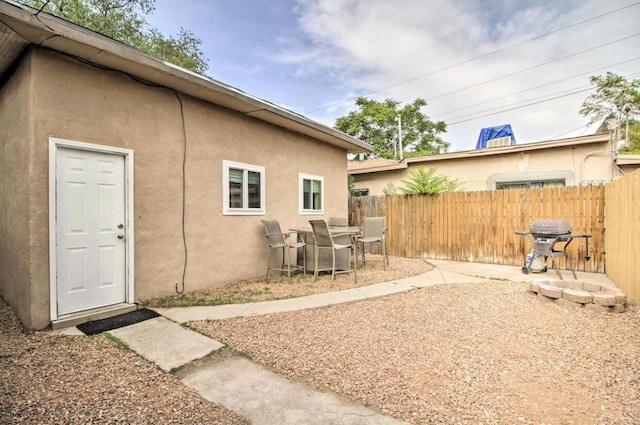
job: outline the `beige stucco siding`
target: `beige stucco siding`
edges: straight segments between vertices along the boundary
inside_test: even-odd
[[[10,232],[14,241],[2,245],[2,251],[13,251],[8,258],[19,266],[2,272],[2,294],[7,293],[8,282],[31,275],[31,292],[40,311],[29,327],[38,327],[49,322],[49,210],[48,206],[49,138],[55,138],[134,150],[135,291],[137,300],[174,294],[176,282],[182,281],[184,258],[182,223],[183,154],[185,147],[180,102],[172,90],[142,84],[122,73],[99,69],[45,49],[31,50],[20,70],[21,75],[31,73],[30,84],[14,77],[3,90],[16,92],[3,97],[2,107],[11,102],[11,114],[1,114],[14,122],[24,122],[33,110],[32,133],[28,138],[24,130],[13,129],[11,134],[3,134],[3,148],[16,167],[8,169],[3,167],[4,181],[13,182],[3,188],[5,197],[30,193],[31,205],[25,197],[7,213],[15,223],[3,219],[2,226],[20,228]],[[347,215],[347,163],[345,150],[226,109],[181,94],[186,136],[185,224],[188,259],[185,286],[186,291],[223,285],[233,281],[261,276],[266,268],[266,246],[261,218],[278,219],[285,230],[291,227],[308,225],[308,219]],[[223,159],[265,167],[266,185],[266,216],[223,216],[222,181]],[[325,215],[300,215],[298,209],[298,173],[324,176]],[[27,146],[29,138],[33,141],[30,168],[28,162],[29,152],[10,143],[17,139]],[[30,248],[32,252],[30,267],[25,255]],[[28,223],[22,211],[32,211]],[[25,106],[16,109],[16,102]],[[19,284],[29,287],[26,281]]]
[[[31,306],[32,294],[32,283],[29,215],[30,195],[29,173],[31,168],[29,157],[31,136],[32,114],[31,93],[32,79],[29,73],[31,66],[30,61],[25,60],[8,82],[0,90],[0,179],[1,183],[0,188],[0,242],[0,295],[10,304],[16,306],[16,312],[27,322],[32,322],[33,310]]]
[[[409,159],[406,169],[354,174],[356,182],[355,187],[360,189],[369,188],[369,195],[381,195],[384,188],[390,182],[399,187],[404,186],[401,180],[406,180],[411,170],[422,167],[426,169],[433,167],[437,168],[437,173],[458,179],[463,183],[460,189],[470,191],[496,189],[496,182],[509,182],[554,179],[563,179],[567,185],[576,185],[583,181],[610,181],[617,176],[609,141],[596,143],[540,149],[511,153],[503,153],[492,155],[460,155],[455,157],[441,158],[435,157],[419,162],[413,162]]]

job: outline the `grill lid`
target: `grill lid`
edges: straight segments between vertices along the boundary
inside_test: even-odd
[[[530,230],[531,234],[549,235],[555,235],[570,234],[572,230],[570,223],[563,219],[542,219],[534,222]]]

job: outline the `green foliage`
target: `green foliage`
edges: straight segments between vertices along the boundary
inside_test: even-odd
[[[121,339],[113,335],[107,331],[108,332],[103,332],[97,335],[98,336],[103,336],[110,340],[114,345],[120,349],[125,350],[131,351],[131,350],[127,343]]]
[[[356,196],[355,191],[355,178],[353,175],[349,174],[348,177],[348,188],[350,196]]]
[[[208,68],[207,60],[200,48],[202,41],[189,31],[182,28],[177,36],[165,36],[156,29],[149,27],[144,17],[154,10],[155,0],[51,0],[44,6],[43,11],[54,15],[119,41],[158,58],[203,75]],[[37,9],[42,8],[45,0],[25,0],[21,2]]]
[[[393,182],[388,182],[384,189],[383,190],[383,194],[387,196],[397,195],[399,190],[398,187],[393,184]]]
[[[394,157],[394,146],[397,142],[398,134],[398,126],[397,117],[401,116],[402,138],[404,156],[417,156],[441,153],[448,151],[449,143],[443,140],[440,135],[446,132],[446,124],[442,121],[434,122],[430,120],[420,110],[428,104],[425,100],[419,98],[399,109],[400,102],[391,99],[387,99],[381,102],[360,97],[356,101],[359,110],[350,112],[347,116],[337,118],[334,127],[338,130],[371,144],[374,148],[374,156],[390,159]],[[360,159],[373,156],[369,154]]]
[[[625,78],[610,72],[607,72],[606,76],[592,76],[590,79],[591,84],[596,86],[596,91],[588,97],[583,103],[579,112],[583,116],[590,118],[590,124],[603,119],[607,117],[612,116],[619,120],[623,120],[626,115],[625,110],[628,109],[633,114],[638,114],[640,111],[640,80],[635,80],[629,81]]]
[[[625,145],[620,151],[624,153],[634,153],[640,151],[640,133],[636,117],[640,114],[640,80],[629,81],[625,78],[607,71],[606,76],[592,76],[589,81],[596,87],[596,91],[584,101],[579,112],[582,115],[590,119],[589,124],[608,118],[614,118],[620,127],[616,127],[616,140],[627,140]],[[630,134],[625,134],[628,127]]]
[[[627,154],[633,154],[637,155],[640,154],[640,121],[633,119],[629,119],[628,122],[625,122],[621,129],[621,132],[626,142],[622,148],[620,149],[620,153]]]
[[[431,195],[448,191],[454,191],[463,184],[457,179],[452,180],[449,176],[443,175],[435,175],[437,169],[432,167],[426,170],[422,167],[411,170],[409,174],[409,180],[401,180],[406,185],[401,189],[404,194],[414,195],[412,194],[424,194]]]

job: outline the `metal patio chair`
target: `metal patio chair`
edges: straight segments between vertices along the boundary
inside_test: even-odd
[[[319,271],[332,271],[332,281],[337,273],[343,273],[354,272],[354,281],[357,282],[356,257],[356,245],[352,238],[352,234],[348,233],[330,233],[327,223],[323,220],[310,220],[309,222],[312,226],[314,242],[314,281],[316,280]],[[349,269],[342,271],[336,271],[336,251],[339,251],[349,249]],[[332,260],[331,267],[319,270],[319,263],[320,253],[327,250],[331,251]],[[348,234],[351,242],[347,244],[335,242],[335,238]],[[352,248],[354,253],[354,261],[353,268],[351,268],[351,252]]]
[[[338,217],[330,217],[328,222],[328,226],[331,227],[348,227],[348,221],[346,218]]]
[[[356,238],[356,243],[362,243],[362,264],[366,264],[365,251],[365,243],[380,243],[382,247],[383,263],[383,267],[385,271],[388,264],[388,259],[386,245],[386,238],[385,217],[365,217],[363,221],[362,235]]]
[[[265,279],[268,281],[270,271],[275,271],[286,272],[290,281],[292,271],[301,270],[306,274],[305,242],[300,240],[296,237],[296,241],[290,241],[291,235],[297,235],[297,232],[282,232],[278,220],[261,220],[264,225],[268,244],[268,259],[266,277]],[[291,265],[290,252],[291,248],[302,248],[303,258],[302,265]],[[282,250],[282,260],[281,267],[273,267],[271,263],[271,252],[274,250]],[[286,268],[285,265],[285,258],[286,260]]]

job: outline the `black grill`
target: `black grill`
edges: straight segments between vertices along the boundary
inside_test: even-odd
[[[573,235],[570,223],[563,219],[542,219],[534,222],[529,231],[524,231],[516,232],[516,234],[528,236],[534,246],[526,259],[521,273],[527,274],[531,271],[537,271],[546,272],[547,268],[546,263],[547,258],[550,257],[560,279],[563,279],[557,260],[558,257],[566,257],[566,261],[575,279],[577,279],[571,260],[567,253],[567,249],[571,242],[576,238],[585,238],[587,255],[585,255],[585,260],[589,261],[588,248],[588,239],[591,235],[582,234],[578,235]],[[533,267],[534,261],[537,267]]]

